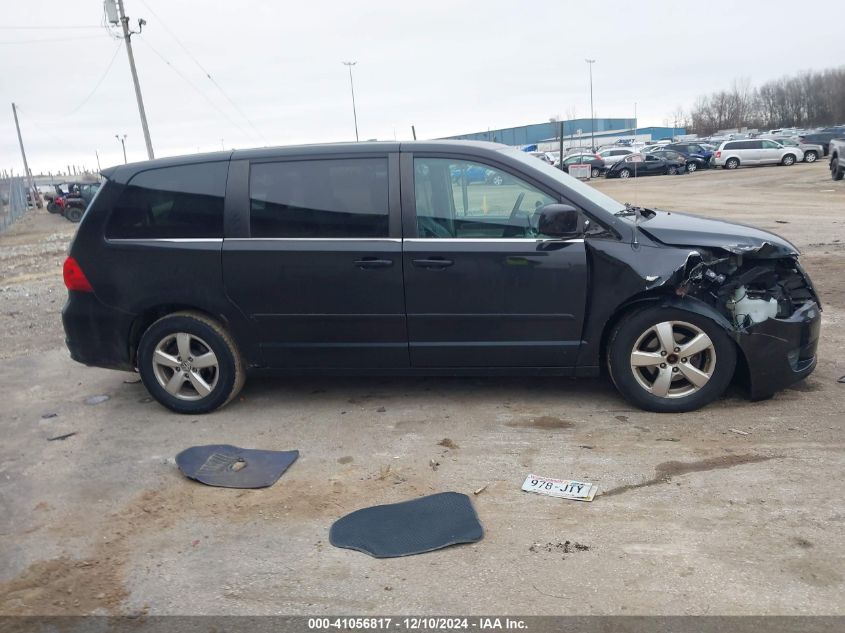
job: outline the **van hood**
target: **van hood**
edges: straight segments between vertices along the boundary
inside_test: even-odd
[[[735,254],[764,258],[772,258],[796,256],[800,253],[793,244],[778,235],[746,225],[673,212],[655,211],[653,217],[639,221],[639,229],[653,239],[666,245],[711,248],[719,248]]]

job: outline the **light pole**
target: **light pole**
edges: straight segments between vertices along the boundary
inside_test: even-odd
[[[355,127],[356,141],[357,143],[359,139],[357,121],[357,116],[355,102],[354,86],[353,82],[352,71],[352,67],[358,63],[355,61],[344,61],[343,65],[347,66],[349,71],[350,84],[352,100],[353,114]]]
[[[127,136],[128,135],[124,134],[121,136],[117,134],[115,134],[115,138],[118,139],[121,144],[123,151],[124,161],[125,165],[128,162],[127,159],[126,151],[125,146],[125,140]]]
[[[590,89],[590,101],[591,123],[591,149],[595,148],[594,135],[594,126],[595,122],[593,104],[593,93],[592,70],[592,66],[596,60],[587,58],[585,60],[588,65],[589,69]]]

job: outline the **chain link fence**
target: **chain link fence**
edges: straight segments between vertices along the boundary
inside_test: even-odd
[[[26,213],[28,208],[27,203],[27,186],[24,177],[11,177],[7,178],[0,178],[0,234]]]

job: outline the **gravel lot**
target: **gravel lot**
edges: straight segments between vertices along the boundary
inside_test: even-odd
[[[596,186],[619,200],[740,221],[775,231],[795,242],[822,296],[824,311],[819,367],[809,379],[767,401],[751,404],[736,391],[698,413],[659,415],[631,409],[605,381],[520,378],[355,378],[252,379],[237,402],[214,414],[195,418],[172,415],[150,400],[134,375],[83,367],[69,360],[58,315],[65,297],[60,268],[75,225],[43,211],[32,213],[0,237],[0,374],[3,436],[0,462],[0,614],[154,613],[173,614],[844,614],[845,522],[843,437],[845,385],[836,382],[845,372],[845,186],[831,181],[822,163],[620,181],[597,181]],[[487,534],[481,542],[408,558],[379,560],[328,545],[328,528],[335,519],[357,508],[448,490],[468,493],[488,485],[473,501]],[[185,447],[206,442],[301,451],[301,457],[275,486],[259,492],[204,487],[180,477],[172,458]],[[530,495],[518,489],[527,473],[597,482],[601,493],[589,504]],[[110,398],[93,406],[84,401],[95,394]],[[74,431],[66,440],[47,440]]]

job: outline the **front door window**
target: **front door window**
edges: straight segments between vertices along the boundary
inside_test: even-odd
[[[544,206],[558,201],[533,186],[507,172],[480,163],[441,158],[415,158],[414,163],[417,232],[420,238],[537,238],[533,214]]]

